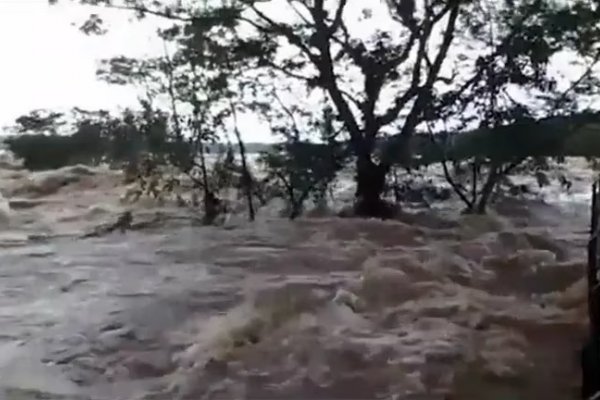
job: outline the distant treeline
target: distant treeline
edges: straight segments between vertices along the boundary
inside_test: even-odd
[[[3,147],[14,153],[17,158],[22,159],[26,168],[32,170],[39,170],[54,169],[69,165],[79,164],[96,165],[103,162],[110,163],[126,162],[136,158],[147,146],[143,143],[134,141],[124,137],[102,137],[91,135],[74,134],[70,135],[40,134],[24,134],[9,136],[3,139]],[[246,153],[260,153],[270,150],[273,145],[261,143],[246,143]],[[205,145],[207,154],[225,153],[228,145],[224,143],[209,143]],[[163,152],[167,154],[167,147],[174,147],[176,143],[167,141],[161,145]],[[183,143],[179,145],[186,147],[188,143]]]
[[[552,117],[539,120],[528,120],[491,129],[484,128],[458,133],[441,133],[434,135],[415,135],[412,139],[411,147],[413,156],[411,161],[414,166],[435,164],[447,160],[458,161],[472,159],[477,157],[503,163],[533,157],[600,157],[600,113],[582,113],[566,117]],[[392,138],[386,147],[393,161],[400,163],[404,161],[400,158],[402,142],[399,138]],[[399,142],[396,147],[394,141]]]
[[[406,143],[398,136],[379,140],[377,146],[382,157],[391,164],[416,167],[438,163],[447,160],[457,161],[480,157],[504,162],[528,157],[549,156],[571,156],[600,157],[600,115],[595,113],[564,117],[555,117],[537,121],[530,121],[504,126],[491,130],[487,128],[452,134],[439,133],[435,135],[419,134],[412,136],[410,144],[410,157],[406,159]],[[49,169],[80,163],[84,164],[113,163],[130,161],[146,150],[154,154],[179,152],[194,153],[187,142],[175,142],[170,138],[150,132],[142,133],[126,125],[113,126],[109,135],[96,124],[82,124],[72,135],[63,135],[42,133],[13,135],[4,139],[5,146],[24,162],[25,167],[32,170]],[[275,148],[277,144],[250,142],[245,144],[247,153],[262,153]],[[228,143],[205,143],[205,149],[208,154],[225,153]],[[306,147],[315,146],[315,151],[323,145],[306,142]],[[179,147],[175,152],[174,147]]]

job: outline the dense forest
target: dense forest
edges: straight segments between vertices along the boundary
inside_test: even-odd
[[[593,158],[600,155],[597,136],[600,117],[593,105],[600,88],[597,65],[600,58],[600,4],[585,0],[558,2],[547,0],[390,0],[368,3],[350,0],[283,0],[272,2],[248,0],[181,2],[85,0],[81,3],[121,9],[139,18],[154,16],[170,22],[170,27],[158,30],[156,39],[165,43],[163,56],[141,60],[121,56],[102,61],[97,78],[115,85],[129,85],[142,92],[139,109],[113,115],[105,111],[72,110],[71,116],[49,110],[36,110],[17,119],[14,134],[5,143],[32,169],[54,168],[73,163],[107,163],[139,175],[151,159],[153,168],[172,167],[192,177],[202,192],[206,211],[218,192],[209,170],[223,167],[238,174],[237,184],[246,194],[250,218],[254,216],[254,202],[263,200],[266,191],[289,201],[291,218],[299,215],[307,198],[323,196],[342,168],[353,168],[356,184],[355,214],[387,218],[393,211],[384,194],[393,182],[431,164],[441,164],[448,182],[469,212],[483,213],[499,183],[518,168],[538,173],[547,159],[575,155]],[[275,145],[267,146],[243,142],[237,120],[241,113],[254,113],[271,127]],[[80,25],[84,34],[101,34],[106,31],[99,12]],[[258,179],[247,154],[257,152],[267,177]],[[556,60],[569,60],[568,74],[557,73]],[[207,163],[207,155],[222,154],[219,165]]]

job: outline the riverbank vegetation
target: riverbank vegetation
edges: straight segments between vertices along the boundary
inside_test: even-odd
[[[249,218],[253,219],[257,202],[264,202],[264,192],[286,199],[292,219],[301,213],[308,198],[318,203],[342,169],[352,168],[356,181],[354,215],[388,218],[391,206],[385,195],[398,181],[429,165],[440,164],[453,194],[462,200],[468,213],[485,213],[496,189],[513,171],[526,169],[539,174],[546,159],[570,156],[600,156],[600,115],[592,105],[600,89],[597,64],[600,59],[600,6],[583,0],[564,3],[542,0],[508,0],[499,2],[462,0],[392,0],[370,5],[351,0],[221,1],[196,2],[193,6],[173,5],[167,2],[82,0],[86,3],[131,11],[141,18],[150,15],[170,21],[170,26],[156,32],[165,49],[162,56],[140,60],[121,56],[102,61],[97,78],[116,85],[130,85],[142,93],[139,110],[126,110],[121,115],[77,110],[67,129],[61,113],[37,111],[16,120],[17,134],[6,142],[30,169],[55,168],[66,163],[107,163],[123,166],[136,176],[150,158],[154,164],[173,166],[198,184],[207,215],[219,195],[210,178],[213,165],[206,160],[212,152],[229,153],[228,171],[238,178],[231,180],[245,196]],[[257,178],[239,122],[241,114],[253,114],[269,125],[277,144],[263,148],[259,162],[267,177]],[[98,13],[80,26],[87,35],[105,32]],[[559,58],[572,63],[568,76],[560,76],[555,70]],[[403,195],[395,189],[400,204]]]

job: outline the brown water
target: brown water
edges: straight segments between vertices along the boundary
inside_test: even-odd
[[[81,240],[80,235],[97,224],[113,220],[116,212],[126,207],[117,200],[123,191],[118,174],[97,170],[70,169],[35,175],[22,171],[2,171],[4,194],[14,205],[0,232],[0,399],[279,399],[283,398],[322,399],[562,399],[577,398],[579,381],[577,353],[585,337],[584,248],[586,215],[552,206],[525,202],[505,202],[491,217],[437,217],[432,213],[389,222],[332,218],[303,219],[294,223],[264,216],[251,225],[233,217],[224,227],[201,227],[189,219],[189,211],[167,207],[135,206],[134,220],[152,219],[160,211],[159,222],[143,230]]]

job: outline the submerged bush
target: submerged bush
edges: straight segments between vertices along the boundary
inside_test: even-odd
[[[57,134],[57,128],[49,129],[31,128],[29,123],[18,120],[20,125],[17,129],[18,134],[5,139],[8,149],[21,159],[25,168],[32,170],[54,169],[70,165],[80,164],[95,165],[101,162],[107,162],[113,165],[137,164],[143,155],[149,153],[163,159],[180,157],[190,152],[189,144],[182,141],[176,142],[167,133],[166,117],[160,113],[141,116],[131,111],[125,111],[122,115],[114,117],[98,113],[75,121],[72,134]]]
[[[79,163],[87,163],[83,156],[74,151],[75,149],[73,137],[68,136],[37,134],[8,137],[5,141],[9,150],[15,154],[18,158],[23,160],[24,167],[30,170],[35,170],[56,169],[67,165]]]

